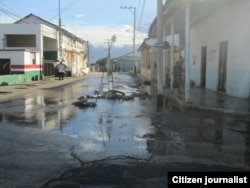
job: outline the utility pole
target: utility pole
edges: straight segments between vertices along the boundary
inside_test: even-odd
[[[89,60],[90,62],[90,58],[89,55],[90,57],[89,45],[89,41],[86,41],[87,47],[87,67],[90,67],[90,63]]]
[[[111,63],[111,49],[113,42],[117,41],[116,40],[116,37],[114,33],[113,35],[110,40],[109,38],[108,41],[108,55],[106,67],[107,69],[107,73],[110,77],[111,75],[112,89],[113,90],[114,90],[113,75],[113,67]]]
[[[190,98],[190,2],[188,1],[186,2],[185,11],[185,102],[188,103]]]
[[[136,74],[135,65],[135,39],[136,23],[136,7],[132,7],[131,5],[130,7],[124,6],[119,7],[122,9],[127,9],[133,14],[134,18],[134,22],[133,35],[133,58],[132,62],[133,60],[132,65],[133,66],[132,69],[134,74]]]
[[[62,26],[61,23],[61,13],[60,0],[58,0],[59,6],[59,59],[62,60],[62,32],[61,29],[62,31],[61,26]]]

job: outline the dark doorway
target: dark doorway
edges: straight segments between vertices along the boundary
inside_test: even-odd
[[[226,40],[225,42],[221,42],[220,44],[219,59],[219,71],[218,90],[219,91],[225,92],[226,90],[225,85],[226,87],[226,77],[227,69],[226,71],[227,67],[227,57],[228,43]]]
[[[11,73],[10,64],[10,59],[0,59],[0,75],[9,75]]]
[[[201,53],[201,80],[200,87],[201,87],[205,88],[206,86],[206,72],[207,56],[207,48],[205,45],[203,48],[202,46]]]
[[[55,70],[54,61],[45,61],[47,62],[43,62],[43,70],[44,76],[50,76],[55,75]]]

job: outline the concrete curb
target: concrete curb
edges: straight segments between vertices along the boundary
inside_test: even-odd
[[[250,117],[250,113],[248,112],[239,111],[227,109],[218,108],[214,107],[209,107],[197,105],[187,104],[185,104],[185,108],[188,109],[195,110],[210,111],[220,113],[236,116],[249,117]]]
[[[165,103],[169,101],[167,101],[165,100],[169,100],[173,103],[179,108],[182,110],[195,110],[208,111],[213,112],[226,114],[236,116],[246,117],[250,117],[250,112],[247,112],[234,110],[222,108],[213,107],[203,106],[196,104],[190,104],[186,103],[182,100],[180,99],[175,95],[170,92],[172,91],[166,90],[164,92],[164,105],[162,106],[166,106]],[[147,79],[142,76],[142,75],[139,74],[135,76],[137,77],[137,78],[143,82]]]
[[[221,108],[211,107],[203,106],[195,104],[189,104],[184,102],[175,96],[175,95],[169,93],[166,95],[171,102],[175,103],[180,109],[185,110],[185,109],[194,110],[208,111],[213,112],[226,114],[235,116],[250,117],[250,112],[237,111],[235,110]]]
[[[17,98],[22,96],[28,93],[35,91],[35,90],[52,88],[62,86],[82,79],[89,75],[82,75],[84,76],[72,77],[67,77],[62,81],[63,80],[58,80],[55,76],[47,77],[43,80],[36,81],[32,81],[20,84],[3,86],[0,86],[0,102],[9,101],[7,100],[12,100],[13,98]]]

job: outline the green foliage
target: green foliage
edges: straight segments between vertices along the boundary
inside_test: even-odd
[[[103,58],[101,58],[96,61],[96,64],[99,64],[101,66],[105,66],[107,61],[107,57]]]

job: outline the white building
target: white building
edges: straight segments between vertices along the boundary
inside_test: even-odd
[[[250,55],[249,51],[250,47],[250,26],[249,22],[250,14],[250,4],[248,0],[231,0],[226,2],[225,0],[223,4],[218,4],[214,10],[209,12],[209,16],[205,17],[203,20],[192,25],[191,30],[191,35],[190,39],[191,43],[190,49],[191,49],[190,79],[194,81],[196,85],[210,89],[224,92],[229,95],[242,98],[246,98],[249,97],[250,85]],[[216,2],[214,2],[215,6]]]
[[[185,100],[188,101],[189,95],[190,80],[196,87],[202,87],[227,94],[228,95],[247,99],[250,95],[250,62],[249,64],[250,55],[249,51],[250,47],[250,26],[249,22],[250,12],[250,4],[249,0],[167,0],[164,5],[158,7],[159,24],[155,19],[150,28],[149,33],[149,38],[155,38],[162,34],[162,38],[170,36],[170,40],[175,41],[175,36],[177,33],[180,37],[179,41],[181,49],[184,48],[185,52],[183,55],[185,67]],[[172,53],[170,55],[171,67],[173,67],[176,61],[174,55],[174,46],[170,45]],[[159,77],[164,79],[165,75]],[[170,67],[170,74],[173,74]],[[161,33],[156,31],[160,29]]]
[[[0,40],[0,84],[9,84],[22,82],[28,80],[39,79],[44,75],[54,75],[54,59],[64,59],[64,60],[68,67],[68,71],[73,75],[81,75],[87,67],[86,65],[87,55],[85,51],[85,41],[70,33],[65,30],[61,29],[57,26],[38,17],[32,14],[31,14],[13,24],[0,24],[0,36],[2,40]],[[60,35],[61,37],[61,43],[60,40]]]

